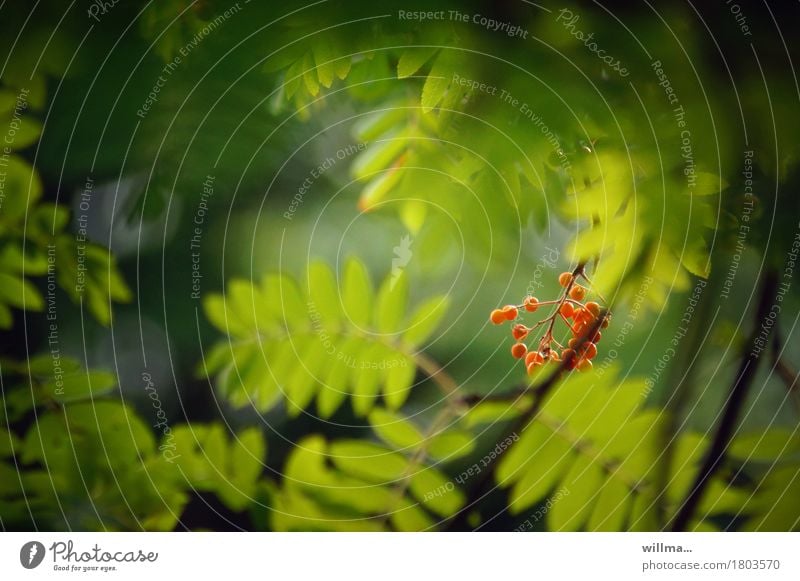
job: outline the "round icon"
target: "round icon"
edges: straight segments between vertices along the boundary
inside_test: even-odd
[[[37,541],[30,541],[23,545],[20,551],[20,561],[23,567],[27,569],[33,569],[40,565],[44,558],[45,554],[45,548],[43,544]]]

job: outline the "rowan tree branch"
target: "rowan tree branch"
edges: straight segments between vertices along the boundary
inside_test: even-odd
[[[758,368],[758,355],[753,353],[752,348],[760,330],[760,326],[771,308],[771,303],[776,295],[777,285],[777,274],[771,270],[765,274],[762,284],[752,334],[742,348],[741,361],[724,408],[723,413],[715,432],[714,437],[694,482],[686,498],[679,508],[669,527],[673,531],[684,531],[692,521],[702,498],[713,476],[722,463],[738,423],[741,410],[746,400],[749,389]]]

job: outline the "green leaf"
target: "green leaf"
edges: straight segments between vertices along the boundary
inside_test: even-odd
[[[0,328],[5,329],[10,329],[13,325],[13,314],[11,310],[4,304],[0,303]]]
[[[334,58],[331,44],[325,40],[314,43],[312,50],[316,67],[317,76],[320,84],[326,88],[331,88],[335,74],[335,66],[333,60]]]
[[[736,488],[718,479],[713,479],[706,489],[701,501],[697,509],[697,515],[701,517],[705,515],[718,514],[725,514],[738,515],[743,510],[752,494],[750,490],[744,490],[740,488]]]
[[[297,342],[296,348],[301,354],[300,359],[294,367],[294,370],[284,387],[290,416],[296,415],[310,403],[316,393],[317,379],[330,356],[313,341],[308,341],[307,344]]]
[[[409,321],[407,329],[403,336],[403,341],[409,345],[416,347],[425,342],[434,332],[444,317],[449,307],[449,299],[446,295],[441,295],[430,298],[419,306]]]
[[[40,177],[33,167],[18,156],[12,155],[9,159],[7,167],[4,168],[5,175],[3,204],[0,210],[0,219],[7,223],[16,223],[26,215],[42,195],[43,187]]]
[[[385,381],[383,391],[384,402],[389,410],[397,410],[406,402],[416,375],[416,365],[410,357],[397,353],[397,365],[388,366],[385,373]]]
[[[219,491],[221,496],[228,506],[234,510],[240,510],[245,508],[253,501],[251,497],[255,492],[255,485],[263,469],[263,462],[266,452],[266,447],[262,433],[258,428],[248,428],[236,435],[230,446],[230,452],[226,454],[227,458],[226,469],[226,477],[221,480]]]
[[[350,170],[353,177],[360,181],[371,179],[379,172],[389,167],[408,146],[410,134],[405,130],[398,130],[388,133],[379,140],[371,142],[363,152],[359,154],[351,166]]]
[[[747,531],[793,531],[798,529],[797,515],[800,508],[800,481],[796,465],[773,469],[758,485],[758,494],[751,498],[745,508],[745,512],[752,515],[742,528]]]
[[[203,309],[208,320],[219,330],[232,336],[245,338],[251,336],[251,330],[242,322],[230,316],[226,308],[226,303],[222,296],[217,294],[211,294],[203,297]]]
[[[88,398],[111,390],[117,383],[116,376],[110,372],[90,370],[86,372],[80,371],[72,374],[64,375],[61,379],[57,377],[45,383],[42,388],[46,394],[57,401],[64,402]]]
[[[382,409],[375,409],[369,415],[369,422],[378,437],[394,448],[402,451],[406,450],[410,451],[416,448],[423,440],[423,436],[417,428],[409,421],[405,418]]]
[[[287,276],[279,274],[266,274],[262,281],[261,300],[265,302],[263,312],[265,318],[278,321],[281,325],[285,323],[290,325],[303,323],[307,321],[307,308],[304,303],[302,295],[295,281]],[[263,329],[267,326],[265,321],[260,325]]]
[[[14,135],[7,134],[11,142],[9,146],[10,150],[21,150],[37,142],[42,132],[42,126],[39,121],[30,117],[25,117]]]
[[[400,218],[406,228],[413,234],[418,234],[423,225],[427,216],[428,204],[420,200],[411,199],[406,201],[401,205],[400,212]]]
[[[35,275],[42,275],[46,274],[48,265],[46,254],[38,249],[29,245],[24,252],[22,248],[14,243],[9,243],[0,253],[0,268],[4,271],[12,271],[30,276]]]
[[[401,455],[376,444],[358,440],[340,440],[330,444],[330,456],[333,463],[344,472],[371,482],[395,482],[404,476],[407,468],[407,460]]]
[[[634,496],[633,503],[629,520],[628,530],[636,532],[646,532],[658,531],[662,528],[659,522],[657,509],[658,505],[657,501],[649,495],[639,493]]]
[[[208,351],[202,354],[203,356],[195,371],[196,377],[210,377],[221,371],[221,370],[232,361],[231,346],[227,340],[216,344]]]
[[[496,482],[501,486],[508,486],[519,479],[530,469],[529,464],[534,461],[536,456],[543,453],[548,445],[552,445],[553,442],[560,443],[551,430],[538,422],[534,422],[526,427],[517,442],[507,450],[500,460],[495,473]],[[564,448],[559,446],[558,453]]]
[[[397,75],[400,79],[408,77],[415,73],[437,52],[438,48],[424,47],[414,47],[405,50],[398,61],[397,71]]]
[[[312,96],[317,96],[319,93],[319,83],[317,79],[317,75],[312,56],[310,53],[305,56],[303,63],[304,74],[303,72],[303,77],[306,88]]]
[[[336,411],[349,393],[351,382],[351,370],[344,357],[330,355],[328,367],[322,375],[323,379],[317,399],[317,408],[321,417],[328,418]],[[350,339],[341,343],[341,353],[349,353],[355,348],[356,340]]]
[[[390,274],[383,282],[377,296],[375,312],[375,329],[381,333],[395,333],[401,329],[401,324],[405,317],[409,290],[408,276],[405,271],[401,271],[396,274]]]
[[[759,461],[770,462],[791,455],[800,453],[800,430],[785,428],[772,428],[762,433],[748,434],[736,437],[729,450],[730,456],[743,461]]]
[[[451,62],[451,55],[443,51],[436,59],[424,84],[421,99],[421,104],[425,113],[429,112],[436,107],[445,95],[450,85],[454,68]]]
[[[522,472],[511,492],[509,509],[512,514],[518,514],[533,505],[558,485],[564,477],[564,473],[574,461],[576,457],[568,443],[555,436],[544,443],[541,449],[532,460],[532,464],[526,472]]]
[[[389,192],[397,185],[404,174],[400,170],[404,164],[400,163],[400,158],[391,167],[384,171],[373,177],[362,190],[358,202],[358,208],[365,212],[370,210],[383,201]]]
[[[471,433],[453,428],[431,437],[427,447],[428,453],[432,458],[447,461],[470,454],[474,450],[475,444],[475,438]]]
[[[347,56],[336,60],[334,64],[335,70],[337,76],[340,80],[344,80],[347,76],[350,70],[351,66],[351,57]]]
[[[345,265],[343,288],[343,302],[345,314],[356,327],[363,328],[369,325],[372,312],[372,306],[374,298],[374,291],[365,265],[360,261],[354,258],[350,258]]]
[[[607,477],[603,484],[596,504],[586,527],[588,531],[605,531],[614,532],[624,530],[625,519],[633,500],[632,492],[619,478]]]
[[[352,400],[353,409],[356,415],[363,416],[370,412],[376,401],[376,397],[379,392],[382,378],[384,374],[382,370],[372,366],[383,360],[386,355],[386,349],[379,344],[370,344],[364,341],[361,348],[356,353],[353,381]]]
[[[16,307],[36,311],[41,311],[44,307],[44,301],[42,296],[33,284],[22,278],[5,273],[0,273],[0,301]]]
[[[691,273],[702,278],[708,278],[710,271],[710,252],[705,242],[701,239],[691,243],[684,249],[681,255],[681,264]]]
[[[529,398],[519,398],[516,402],[493,401],[489,400],[478,404],[471,407],[462,418],[465,427],[472,428],[482,424],[493,424],[498,422],[507,421],[518,417],[529,404]]]
[[[304,59],[301,58],[294,62],[287,70],[284,77],[284,91],[287,99],[291,99],[297,91],[302,83],[304,68]]]
[[[718,175],[703,171],[695,173],[695,184],[690,190],[691,193],[696,196],[706,196],[718,193],[727,188],[728,183]]]
[[[320,261],[315,261],[308,267],[308,278],[309,312],[312,319],[315,323],[320,319],[329,325],[334,326],[338,325],[342,317],[342,312],[340,307],[339,296],[336,279],[328,265]]]
[[[572,531],[577,530],[582,526],[592,510],[597,499],[596,493],[603,480],[603,473],[600,466],[589,457],[579,454],[564,480],[563,485],[568,494],[554,504],[548,515],[550,530],[557,531]]]
[[[442,517],[448,518],[453,515],[465,505],[465,495],[448,479],[440,472],[433,468],[428,467],[421,469],[411,477],[409,485],[410,492],[429,510]]]
[[[397,531],[404,532],[418,532],[431,529],[436,524],[419,505],[405,498],[401,507],[390,515],[390,522]]]
[[[408,115],[407,109],[400,103],[396,103],[361,117],[354,125],[353,130],[353,134],[359,141],[366,142],[374,140],[389,130],[405,122]]]

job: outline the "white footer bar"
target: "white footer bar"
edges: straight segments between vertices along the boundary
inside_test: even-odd
[[[551,579],[730,579],[757,580],[800,579],[800,533],[468,533],[388,534],[274,533],[0,533],[0,579],[84,578],[118,580],[167,579],[170,574],[202,573],[205,580],[211,575],[242,575],[245,580],[256,574],[263,579],[323,579],[327,581],[400,581],[438,579],[490,581],[505,578]]]

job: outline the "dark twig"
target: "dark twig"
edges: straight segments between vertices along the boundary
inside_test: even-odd
[[[740,365],[711,444],[691,489],[675,516],[669,528],[674,531],[684,531],[693,519],[698,506],[712,477],[724,460],[728,447],[738,423],[740,412],[746,400],[749,389],[758,367],[758,355],[753,353],[751,349],[758,335],[761,324],[769,312],[771,302],[775,297],[777,286],[777,277],[774,271],[768,271],[763,281],[753,330],[750,338],[743,347]]]
[[[796,409],[800,412],[800,390],[798,390],[798,378],[800,378],[800,374],[793,370],[790,366],[781,356],[782,348],[780,336],[779,326],[776,322],[773,332],[771,353],[773,366],[777,373],[784,383]]]

